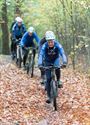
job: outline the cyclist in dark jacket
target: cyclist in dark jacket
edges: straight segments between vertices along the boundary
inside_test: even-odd
[[[11,52],[12,58],[13,60],[14,49],[14,45],[12,33],[12,29],[14,25],[14,24],[19,20],[17,19],[21,17],[16,17],[14,21],[12,23],[10,29],[10,33],[11,45]]]
[[[49,66],[53,64],[56,66],[60,67],[60,55],[62,58],[63,66],[66,67],[67,61],[63,48],[60,43],[55,40],[55,36],[53,32],[51,31],[47,31],[46,33],[46,37],[45,37],[47,41],[42,47],[39,55],[38,63],[39,67],[43,65],[43,58],[44,56],[44,61],[45,61],[44,65],[47,66]],[[47,80],[46,85],[46,87],[48,98],[46,102],[49,103],[51,102],[50,91],[51,87],[50,89],[51,74],[51,71],[49,70],[47,70],[45,71]],[[60,68],[58,68],[57,70],[56,68],[56,73],[57,81],[59,84],[61,88],[62,86],[62,84],[60,82]]]
[[[13,47],[13,53],[16,54],[16,52],[17,40],[20,40],[26,31],[26,28],[24,24],[23,25],[23,20],[19,17],[18,16],[17,20],[12,29],[12,37],[14,49]]]

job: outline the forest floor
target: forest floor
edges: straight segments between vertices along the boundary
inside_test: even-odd
[[[34,77],[30,79],[30,76],[26,74],[26,72],[21,69],[17,68],[14,62],[12,62],[9,56],[0,56],[0,125],[90,125],[90,90],[90,77],[86,74],[81,73],[74,71],[70,68],[65,68],[67,69],[62,70],[62,77],[61,77],[63,84],[63,88],[59,90],[59,95],[57,100],[58,106],[58,110],[54,112],[52,104],[46,104],[46,93],[43,86],[40,83],[40,71],[36,68],[34,73]]]

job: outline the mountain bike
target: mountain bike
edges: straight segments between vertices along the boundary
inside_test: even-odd
[[[35,56],[36,48],[34,47],[29,47],[28,50],[28,55],[26,64],[27,74],[31,74],[31,77],[33,77],[34,70],[35,60]]]
[[[58,90],[58,82],[56,80],[55,75],[55,71],[57,68],[61,68],[60,67],[56,67],[53,65],[51,66],[43,67],[45,66],[39,67],[42,69],[46,71],[47,70],[51,70],[51,80],[50,84],[51,90],[50,94],[51,96],[51,100],[53,103],[54,109],[57,110],[57,104]]]

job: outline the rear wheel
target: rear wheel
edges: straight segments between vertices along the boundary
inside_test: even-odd
[[[28,64],[26,65],[27,69],[27,74],[29,74],[29,72],[31,65],[31,56],[30,54],[27,60],[29,61],[25,64]]]
[[[21,58],[19,58],[18,63],[18,67],[21,68],[21,64],[22,62]]]

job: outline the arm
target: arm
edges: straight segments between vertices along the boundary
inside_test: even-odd
[[[27,31],[23,36],[20,42],[20,45],[23,47],[25,47],[25,45],[27,38],[26,39],[27,35]]]
[[[40,40],[40,39],[36,33],[34,31],[34,37],[37,43],[39,44]]]
[[[63,48],[61,44],[58,44],[58,46],[59,52],[62,58],[63,64],[67,64],[67,59]]]

